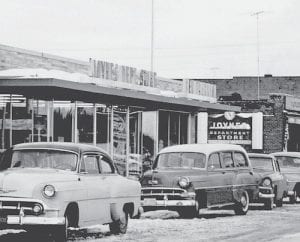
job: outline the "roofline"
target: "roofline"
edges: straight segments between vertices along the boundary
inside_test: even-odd
[[[1,79],[0,77],[0,85],[2,94],[8,92],[16,94],[20,94],[21,88],[39,88],[44,89],[48,87],[54,87],[59,89],[72,91],[91,94],[97,95],[97,94],[109,96],[113,98],[124,98],[137,101],[150,101],[155,103],[160,104],[180,106],[196,109],[205,109],[227,111],[240,111],[242,107],[226,105],[217,103],[213,103],[203,102],[195,100],[191,100],[186,98],[177,98],[169,97],[158,95],[151,94],[140,91],[114,88],[100,86],[90,83],[82,83],[53,78],[7,78]]]

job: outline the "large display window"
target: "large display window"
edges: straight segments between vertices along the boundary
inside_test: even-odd
[[[78,104],[77,111],[77,142],[81,143],[90,144],[94,144],[93,140],[94,136],[93,137],[94,127],[94,105],[92,104]]]
[[[48,141],[48,131],[47,127],[48,109],[48,102],[41,100],[33,100],[33,141],[36,142],[44,142]]]
[[[111,107],[106,105],[97,105],[96,108],[96,145],[101,148],[110,153],[111,134]]]
[[[75,104],[69,101],[54,101],[53,104],[53,141],[58,142],[70,142],[74,141],[73,135],[74,119],[75,108]]]
[[[15,98],[12,102],[12,145],[20,143],[23,143],[32,142],[32,137],[33,121],[32,117],[33,113],[32,106],[32,101],[31,99],[27,99],[23,97],[15,97]]]
[[[3,150],[9,148],[11,145],[11,124],[12,126],[11,117],[11,102],[12,98],[11,95],[0,95],[0,125],[1,129],[0,136],[0,149]]]
[[[158,138],[158,148],[159,152],[163,147],[170,146],[180,144],[187,144],[189,139],[188,140],[189,131],[188,133],[189,127],[189,114],[187,113],[176,112],[172,111],[167,111],[161,110],[159,111]]]

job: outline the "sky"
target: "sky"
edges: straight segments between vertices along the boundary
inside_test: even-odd
[[[300,0],[153,0],[154,5],[153,12],[153,47],[153,70],[160,76],[168,78],[231,78],[235,76],[256,76],[258,72],[258,56],[259,58],[259,75],[270,74],[277,76],[300,76],[300,33],[299,29],[300,17]],[[39,51],[71,58],[87,61],[91,58],[149,70],[151,69],[151,0],[0,0],[0,44]],[[264,11],[257,19],[253,12]]]

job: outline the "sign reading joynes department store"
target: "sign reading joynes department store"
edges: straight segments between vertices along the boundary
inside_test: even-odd
[[[227,112],[219,115],[210,115],[208,118],[208,143],[218,143],[239,144],[252,144],[252,117],[243,117],[236,114],[232,112]]]

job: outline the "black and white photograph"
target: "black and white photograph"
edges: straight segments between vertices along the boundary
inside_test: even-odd
[[[50,0],[0,0],[0,242],[177,242],[221,241],[300,242],[300,33],[300,1],[294,0]]]

